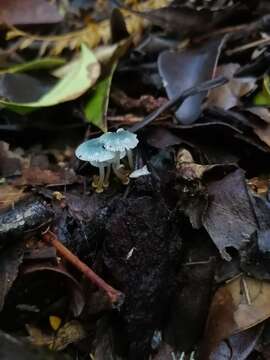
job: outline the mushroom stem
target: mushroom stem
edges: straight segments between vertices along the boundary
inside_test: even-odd
[[[114,162],[115,160],[115,164],[117,168],[120,168],[121,164],[120,163],[120,154],[122,154],[118,151],[119,152],[116,152],[115,158]]]
[[[122,167],[118,167],[116,163],[115,162],[112,166],[114,174],[118,177],[123,184],[126,185],[129,183],[129,178],[127,173],[124,169],[124,172]]]
[[[126,153],[127,153],[128,162],[131,170],[133,171],[134,167],[133,158],[132,150],[128,149],[127,149]]]
[[[103,186],[104,182],[105,172],[104,166],[99,166],[99,178],[96,190],[97,193],[99,193],[103,192]]]
[[[107,188],[109,187],[109,180],[111,172],[111,165],[109,164],[106,170],[105,178],[103,184],[104,187]]]

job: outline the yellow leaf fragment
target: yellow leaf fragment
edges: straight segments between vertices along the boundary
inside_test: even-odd
[[[57,316],[52,315],[50,316],[49,317],[49,322],[53,330],[56,331],[59,329],[62,323],[62,319],[61,318]]]

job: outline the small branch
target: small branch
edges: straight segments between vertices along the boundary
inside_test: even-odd
[[[248,43],[238,47],[236,47],[230,50],[227,50],[226,53],[229,56],[240,52],[245,51],[258,46],[264,46],[269,45],[270,41],[270,37],[267,38],[258,40],[257,40],[253,42]]]
[[[144,127],[153,121],[164,112],[170,109],[178,108],[185,100],[187,98],[194,95],[211,90],[212,89],[221,86],[225,84],[229,81],[226,77],[221,76],[221,77],[206,81],[200,84],[187,89],[164,104],[144,118],[144,120],[130,127],[128,131],[136,132]]]
[[[84,276],[97,286],[99,288],[104,290],[109,298],[113,306],[117,308],[121,306],[124,300],[124,294],[117,290],[112,287],[108,284],[92,270],[76,256],[61,243],[57,238],[55,234],[49,231],[43,234],[43,238],[46,242],[50,244],[57,250],[60,255],[75,267],[84,274]]]

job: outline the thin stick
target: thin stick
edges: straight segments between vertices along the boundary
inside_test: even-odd
[[[238,47],[232,48],[234,49],[228,50],[227,49],[226,54],[230,56],[230,55],[247,50],[258,46],[264,45],[268,45],[270,43],[270,39],[269,37],[265,39],[262,39],[252,42],[246,44]]]
[[[55,234],[49,231],[43,235],[43,239],[54,247],[62,257],[72,264],[75,267],[84,274],[84,276],[97,286],[99,288],[104,290],[109,298],[111,302],[114,307],[120,307],[124,300],[124,294],[117,290],[112,287],[108,284],[92,270],[76,256],[61,243],[57,238]]]
[[[212,89],[221,86],[225,84],[230,80],[225,77],[221,76],[221,77],[206,81],[200,84],[187,89],[164,104],[161,107],[154,111],[144,118],[144,120],[130,127],[128,131],[136,132],[144,127],[156,119],[160,115],[165,111],[173,108],[178,107],[183,103],[185,99],[189,97]]]

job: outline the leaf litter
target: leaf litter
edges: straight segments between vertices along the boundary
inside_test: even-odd
[[[4,359],[52,359],[63,358],[81,360],[86,358],[128,360],[147,359],[267,359],[269,352],[270,209],[269,72],[269,7],[266,1],[170,1],[160,0],[111,2],[97,1],[52,2],[23,0],[2,3],[0,7],[3,36],[0,52],[2,61],[0,73],[0,311],[0,357]],[[95,145],[90,149],[91,163],[76,158],[75,149],[83,142]]]

